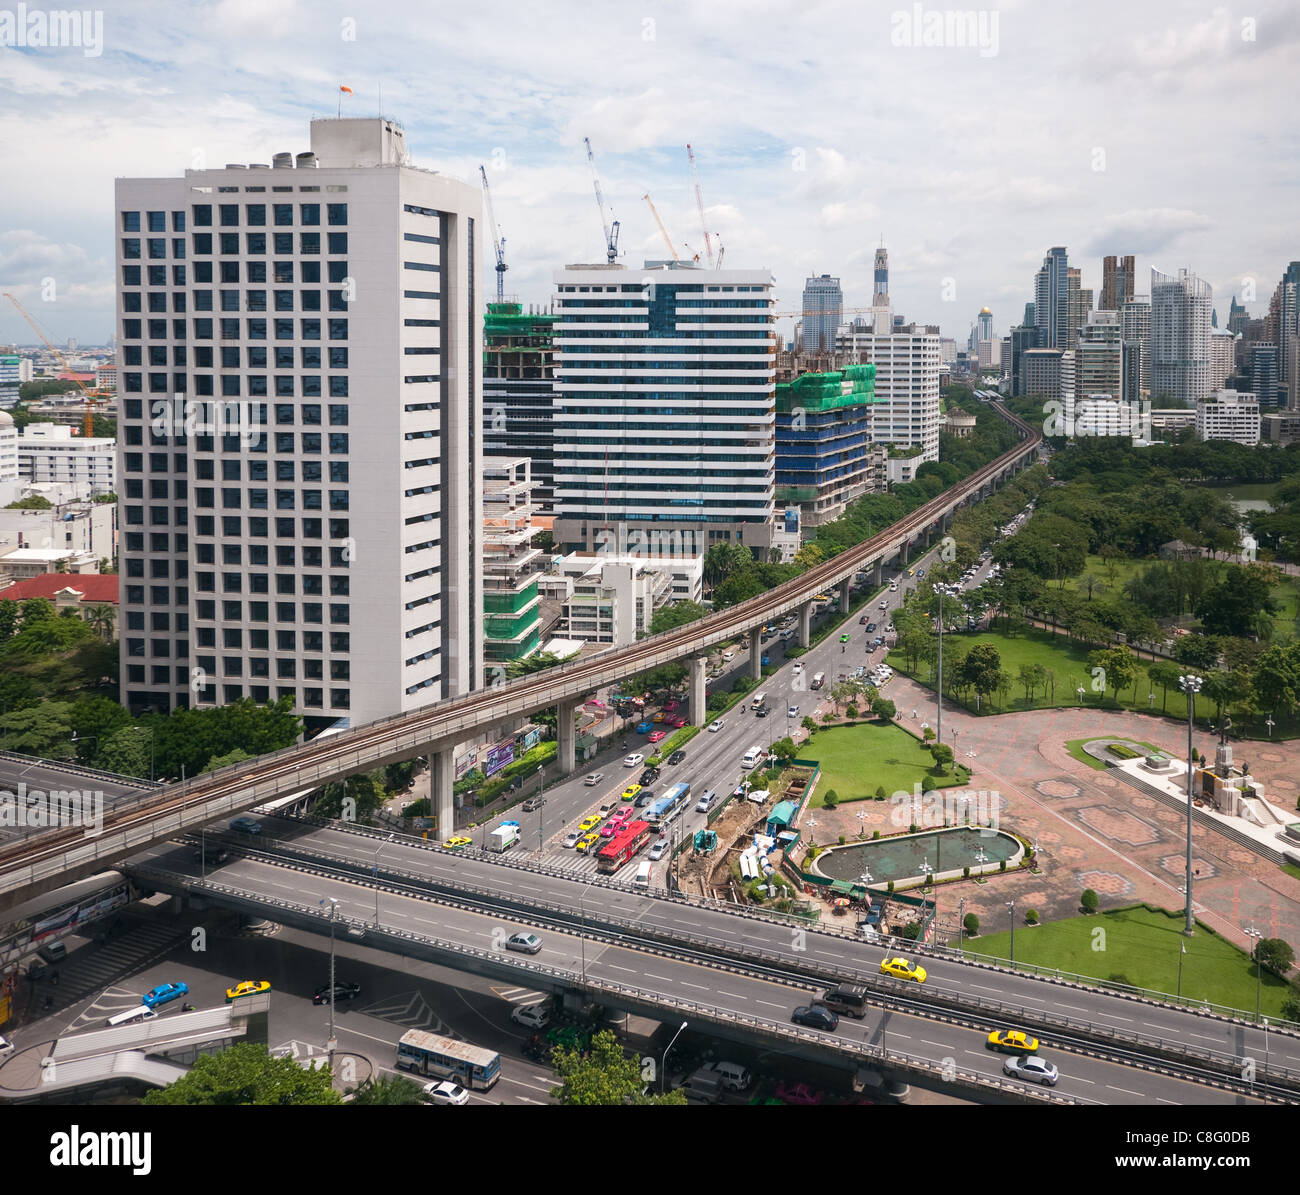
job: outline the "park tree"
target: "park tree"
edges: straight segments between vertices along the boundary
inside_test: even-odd
[[[682,1105],[686,1103],[685,1093],[677,1090],[661,1095],[655,1092],[654,1072],[644,1073],[640,1061],[625,1054],[613,1032],[606,1029],[596,1033],[591,1040],[589,1052],[558,1046],[552,1051],[552,1066],[562,1082],[550,1092],[562,1106]]]
[[[1278,608],[1278,602],[1270,595],[1279,578],[1278,570],[1271,565],[1248,564],[1243,566],[1229,565],[1221,581],[1207,589],[1198,600],[1194,612],[1201,621],[1207,633],[1224,635],[1259,634],[1267,628],[1271,630],[1271,616]]]
[[[960,674],[963,681],[979,696],[986,697],[998,688],[998,679],[1001,674],[1001,658],[996,646],[990,643],[979,643],[968,651],[960,666]]]
[[[1252,683],[1255,700],[1259,707],[1271,713],[1276,711],[1291,712],[1300,704],[1300,650],[1294,644],[1285,646],[1270,646],[1257,657],[1252,672]]]
[[[945,743],[933,743],[928,747],[935,761],[935,768],[938,774],[943,774],[952,765],[954,757],[953,749]]]
[[[167,1087],[151,1091],[140,1100],[144,1106],[283,1106],[336,1105],[343,1101],[333,1087],[333,1077],[328,1068],[306,1069],[290,1056],[271,1057],[264,1045],[244,1042],[216,1053],[200,1055],[189,1072]]]
[[[1097,650],[1089,654],[1089,660],[1095,669],[1101,669],[1102,692],[1104,698],[1106,687],[1114,689],[1117,701],[1121,690],[1131,685],[1135,685],[1139,672],[1135,655],[1126,645]]]
[[[420,1084],[404,1076],[386,1076],[381,1075],[366,1080],[354,1094],[351,1102],[353,1106],[363,1105],[378,1106],[419,1105],[424,1103],[422,1088]]]
[[[1185,674],[1185,669],[1170,661],[1162,660],[1152,663],[1148,668],[1148,675],[1151,681],[1162,688],[1162,715],[1167,711],[1167,698],[1169,689],[1178,687],[1180,677]]]
[[[18,603],[12,599],[2,599],[0,603],[0,644],[10,639],[16,631],[20,620],[20,609]]]
[[[966,914],[963,919],[963,926],[965,931],[968,936],[977,936],[979,931],[980,923],[980,919],[974,912]]]
[[[1193,633],[1176,637],[1173,648],[1173,656],[1176,661],[1199,671],[1217,667],[1221,649],[1217,637]]]
[[[892,721],[896,715],[896,705],[892,699],[877,697],[873,700],[872,708],[877,717],[884,721]]]
[[[152,770],[157,774],[156,750],[150,750],[155,746],[151,741],[151,731],[146,727],[128,724],[121,727],[101,739],[98,750],[93,757],[94,767],[123,776],[150,779]]]
[[[342,782],[335,782],[325,785],[320,796],[311,811],[320,816],[335,818],[343,817],[345,813],[355,813],[355,820],[361,820],[377,811],[383,803],[385,794],[382,784],[383,770],[377,769],[371,772],[355,773]],[[356,803],[345,808],[344,802],[348,800]]]
[[[1284,978],[1294,962],[1294,950],[1288,942],[1279,938],[1261,938],[1256,941],[1254,955],[1257,963],[1277,976]]]
[[[1086,889],[1082,891],[1081,900],[1081,907],[1086,914],[1093,914],[1097,912],[1099,907],[1099,898],[1097,893],[1091,889]]]
[[[55,760],[71,759],[74,752],[72,741],[72,703],[46,701],[29,707],[10,711],[0,717],[0,749]]]

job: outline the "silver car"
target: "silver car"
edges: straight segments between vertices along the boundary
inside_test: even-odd
[[[1059,1078],[1058,1067],[1037,1056],[1012,1056],[1005,1060],[1003,1066],[1004,1073],[1012,1077],[1049,1086],[1055,1086]]]

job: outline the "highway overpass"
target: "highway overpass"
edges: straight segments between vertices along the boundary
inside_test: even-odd
[[[337,933],[374,948],[549,992],[584,995],[603,1005],[672,1022],[680,1017],[716,1036],[852,1069],[864,1065],[904,1079],[923,1076],[983,1093],[1006,1092],[1000,1058],[986,1051],[983,1039],[991,1028],[1014,1026],[1038,1033],[1063,1076],[1053,1095],[1073,1102],[1186,1104],[1300,1101],[1300,1037],[1087,986],[1045,980],[962,959],[953,952],[907,945],[931,972],[925,985],[906,984],[878,973],[889,946],[715,902],[647,895],[603,878],[586,881],[408,840],[385,844],[377,876],[373,871],[381,838],[354,827],[282,822],[283,835],[200,877],[189,846],[157,845],[129,868],[136,883],[327,935],[329,900],[339,901]],[[860,982],[869,987],[871,1007],[862,1021],[845,1018],[833,1035],[792,1026],[789,1011],[836,981]],[[544,949],[535,958],[503,951],[504,938],[524,927],[541,935]],[[1009,1088],[1021,1098],[1039,1093],[1012,1081]]]
[[[106,812],[102,833],[86,837],[78,828],[52,831],[25,842],[0,845],[0,909],[90,873],[115,865],[127,856],[186,831],[289,794],[317,787],[361,771],[426,754],[430,757],[432,802],[442,828],[452,824],[453,746],[501,724],[558,705],[559,763],[562,773],[574,766],[574,706],[590,693],[650,668],[685,660],[690,662],[690,718],[696,725],[705,722],[705,662],[708,651],[794,611],[799,614],[801,643],[808,643],[814,595],[838,587],[841,607],[847,611],[851,581],[857,572],[872,568],[879,581],[886,561],[900,554],[905,562],[912,542],[945,527],[954,510],[990,494],[998,484],[1034,462],[1042,433],[996,404],[998,415],[1015,425],[1024,437],[1017,446],[875,536],[763,595],[670,631],[499,686],[492,685],[472,693],[231,766],[184,783],[166,785],[134,807]],[[752,634],[752,675],[761,675],[761,636]]]

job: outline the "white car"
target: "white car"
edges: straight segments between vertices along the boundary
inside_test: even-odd
[[[724,720],[720,719],[717,719],[710,724],[708,728],[709,732],[720,732],[724,727]]]
[[[793,671],[796,673],[803,671],[804,665],[801,660],[796,660],[793,667]]]
[[[0,1060],[13,1051],[15,1047],[2,1035],[0,1035]]]
[[[1028,1081],[1035,1082],[1048,1086],[1055,1086],[1059,1077],[1058,1068],[1037,1055],[1018,1057],[1007,1057],[1002,1068],[1005,1074]]]
[[[579,831],[572,831],[564,839],[562,845],[565,848],[574,848],[578,842],[583,836]]]
[[[468,1102],[468,1094],[466,1090],[457,1084],[447,1081],[442,1082],[426,1084],[423,1089],[423,1097],[426,1101],[436,1104],[462,1105]]]
[[[652,846],[649,852],[649,858],[655,861],[659,860],[667,851],[669,847],[669,843],[667,839],[661,839]]]
[[[603,773],[597,772],[586,777],[584,783],[587,786],[594,786],[600,782],[603,778]]]
[[[520,1025],[530,1029],[542,1029],[549,1023],[549,1013],[544,1003],[537,1003],[513,1007],[511,1014],[511,1020]]]
[[[797,718],[799,715],[799,707],[795,705],[789,705],[787,712],[787,718]]]
[[[634,768],[639,766],[643,763],[645,756],[640,753],[629,754],[624,760],[622,765],[626,768]]]

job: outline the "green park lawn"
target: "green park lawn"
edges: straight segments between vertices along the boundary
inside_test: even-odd
[[[814,806],[824,806],[825,793],[833,789],[841,802],[874,798],[877,787],[883,786],[888,797],[897,791],[914,792],[914,785],[923,783],[934,765],[932,755],[911,735],[894,724],[859,724],[855,726],[817,730],[811,743],[800,748],[799,758],[817,760],[823,770],[812,801]],[[931,777],[936,788],[950,787],[965,781],[950,774],[942,777]]]
[[[1171,995],[1178,991],[1180,945],[1186,943],[1181,986],[1182,997],[1255,1013],[1257,981],[1254,964],[1247,954],[1199,924],[1193,939],[1182,937],[1183,915],[1137,906],[1093,916],[1082,916],[1031,927],[1018,924],[1015,936],[1015,960],[1099,980],[1111,980]],[[1261,1014],[1278,1017],[1283,999],[1292,991],[1284,981],[1264,970],[1259,982]],[[969,952],[1005,960],[1009,957],[1010,933],[1000,932],[965,940]],[[1103,929],[1105,950],[1094,950],[1095,930]]]
[[[1103,740],[1115,739],[1117,736],[1094,736],[1089,738],[1069,740],[1065,744],[1070,755],[1077,760],[1097,770],[1105,770],[1107,765],[1082,749],[1085,744]],[[1163,750],[1150,744],[1139,740],[1125,739],[1116,739],[1135,748],[1139,747],[1152,754],[1159,753]]]
[[[1054,673],[1056,686],[1045,694],[1039,687],[1032,700],[1026,700],[1024,686],[1015,682],[1005,704],[996,693],[980,701],[979,713],[996,713],[1049,707],[1088,706],[1113,709],[1121,706],[1143,712],[1165,713],[1185,719],[1186,705],[1182,693],[1175,688],[1168,691],[1167,701],[1161,687],[1150,684],[1146,661],[1138,660],[1137,701],[1133,685],[1126,686],[1117,702],[1113,689],[1107,689],[1105,696],[1092,690],[1092,666],[1087,659],[1093,648],[1069,640],[1066,635],[1030,628],[1013,636],[1000,632],[984,632],[974,635],[959,634],[945,637],[971,647],[989,642],[998,649],[1002,668],[1017,680],[1020,667],[1025,664],[1038,664]],[[932,686],[934,679],[930,664],[922,663],[917,674],[907,671],[904,655],[896,650],[890,652],[888,662],[894,669]],[[973,695],[965,698],[962,703],[974,713],[976,705]],[[1205,701],[1199,704],[1198,717],[1212,713]],[[1077,691],[1082,685],[1086,692],[1081,703]],[[1154,693],[1154,703],[1148,699]]]

